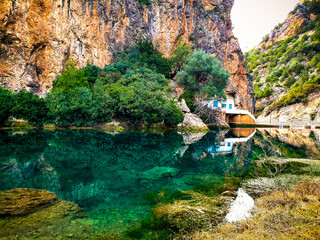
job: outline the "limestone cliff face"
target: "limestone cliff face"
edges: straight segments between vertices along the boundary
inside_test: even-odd
[[[274,28],[268,36],[267,34],[261,43],[260,42],[260,47],[265,47],[273,44],[279,41],[285,40],[295,35],[300,30],[302,26],[309,22],[313,17],[308,11],[308,9],[302,5],[299,5],[302,7],[297,7],[295,10],[290,12],[287,17],[285,21]]]
[[[230,12],[235,0],[172,0],[154,1],[148,6],[141,4],[136,0],[0,0],[0,86],[16,90],[25,88],[29,91],[40,94],[48,92],[52,86],[52,81],[60,74],[68,59],[72,57],[81,68],[88,62],[103,67],[111,61],[113,52],[120,49],[125,45],[133,45],[139,37],[153,41],[165,56],[170,55],[180,37],[195,48],[203,48],[206,52],[216,56],[232,74],[227,92],[235,97],[239,107],[253,111],[253,87],[247,76],[247,71],[243,63],[243,56],[237,40],[232,33],[231,27]]]

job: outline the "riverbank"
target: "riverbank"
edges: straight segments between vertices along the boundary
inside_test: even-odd
[[[320,221],[319,217],[320,207],[320,178],[314,179],[306,179],[289,189],[282,187],[265,196],[258,198],[255,202],[256,206],[253,212],[253,217],[237,223],[223,223],[210,232],[197,232],[193,234],[185,236],[183,239],[205,240],[208,239],[260,239],[318,239],[320,232]]]

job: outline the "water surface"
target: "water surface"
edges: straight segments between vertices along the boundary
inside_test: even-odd
[[[182,190],[201,189],[201,184],[216,184],[223,183],[227,177],[245,178],[252,164],[252,160],[263,154],[271,156],[313,158],[319,157],[319,131],[296,131],[272,129],[233,129],[229,131],[215,131],[204,134],[181,134],[174,132],[159,133],[126,132],[115,134],[106,133],[101,131],[81,130],[48,131],[32,130],[27,132],[5,131],[0,131],[0,190],[7,190],[15,188],[30,188],[50,190],[62,199],[76,203],[85,211],[97,232],[106,233],[132,226],[140,219],[145,218],[150,212],[150,207],[157,203],[149,199],[153,192],[166,191],[173,192]]]

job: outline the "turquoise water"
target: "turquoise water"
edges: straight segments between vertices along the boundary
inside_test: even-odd
[[[257,154],[268,151],[270,155],[297,157],[313,157],[319,155],[319,135],[318,131],[300,132],[295,132],[284,130],[276,130],[234,129],[228,132],[210,132],[206,134],[191,134],[183,135],[175,132],[157,133],[129,132],[114,134],[91,130],[79,130],[47,131],[33,130],[26,132],[0,131],[0,190],[7,190],[15,188],[30,188],[50,190],[62,199],[76,203],[84,210],[97,232],[109,233],[120,228],[126,228],[132,226],[138,221],[146,217],[150,212],[150,208],[158,202],[151,197],[160,191],[173,193],[181,190],[200,189],[203,184],[216,184],[223,183],[226,177],[235,176],[244,178],[250,169],[252,160]],[[293,135],[300,139],[300,145],[296,145],[292,141]]]

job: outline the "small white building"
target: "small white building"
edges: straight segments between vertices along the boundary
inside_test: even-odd
[[[226,112],[227,113],[231,112],[235,110],[236,110],[234,98],[230,97],[229,96],[226,100],[224,99],[214,99],[203,101],[203,104],[206,105],[211,108],[221,108],[221,110]]]
[[[247,110],[238,109],[235,104],[235,99],[232,97],[227,97],[227,99],[219,98],[215,98],[208,100],[203,101],[203,104],[213,109],[217,108],[221,108],[221,112],[225,113],[226,118],[225,122],[226,120],[229,124],[228,120],[228,117],[236,116],[240,117],[240,119],[239,123],[246,123],[250,124],[255,123],[255,117]],[[250,117],[241,121],[241,116],[245,116],[246,115]]]

